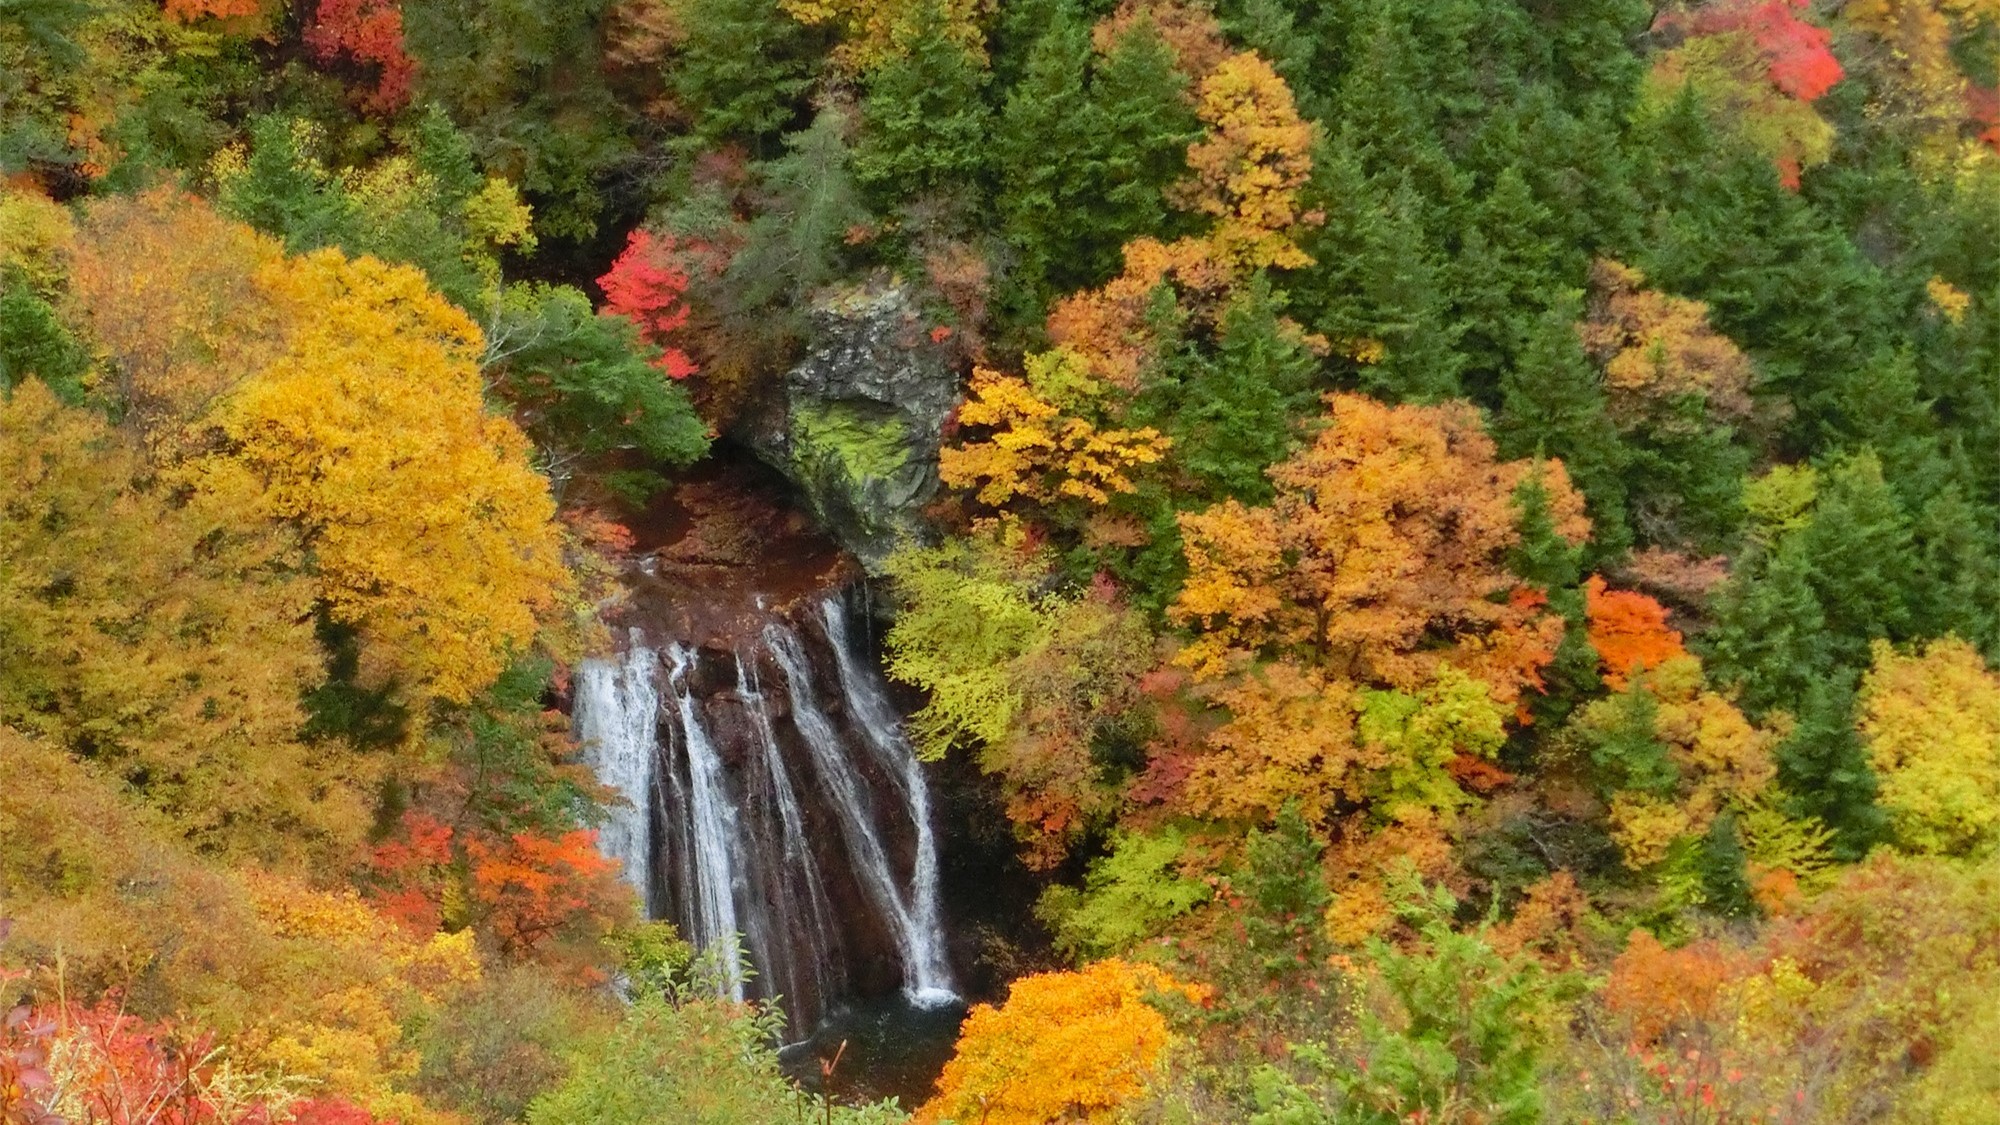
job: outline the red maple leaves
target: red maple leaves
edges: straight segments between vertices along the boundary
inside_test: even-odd
[[[1819,99],[1844,77],[1844,69],[1831,50],[1831,31],[1802,20],[1797,13],[1807,8],[1810,0],[1725,0],[1698,13],[1691,27],[1698,36],[1739,32],[1749,35],[1766,59],[1770,81],[1787,95],[1808,103]]]
[[[605,312],[627,318],[639,327],[641,338],[663,350],[655,365],[676,381],[697,373],[699,368],[688,353],[671,342],[675,334],[687,325],[691,312],[684,298],[691,278],[679,259],[680,244],[672,235],[657,239],[645,229],[633,230],[626,248],[598,281],[606,296]]]
[[[321,0],[312,24],[304,32],[304,43],[321,63],[347,62],[377,69],[376,87],[363,98],[362,107],[371,113],[392,114],[409,103],[418,64],[404,50],[402,14],[398,0]]]

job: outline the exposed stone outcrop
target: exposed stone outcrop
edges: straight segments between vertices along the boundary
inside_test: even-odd
[[[743,420],[734,436],[797,485],[816,520],[873,573],[902,540],[926,535],[921,511],[938,492],[937,458],[943,428],[960,395],[960,379],[947,349],[931,339],[927,326],[908,290],[898,285],[834,291],[814,304],[810,351]]]

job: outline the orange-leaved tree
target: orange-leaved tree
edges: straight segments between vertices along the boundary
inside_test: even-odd
[[[1149,994],[1174,994],[1197,1001],[1202,993],[1149,966],[1110,959],[1077,971],[1031,975],[1014,981],[1004,1006],[978,1005],[963,1026],[955,1054],[939,1078],[937,1094],[916,1112],[917,1123],[982,1122],[986,1125],[1056,1125],[1060,1123],[1112,1123],[1141,1095],[1174,1037],[1164,1016],[1146,1002]]]
[[[1474,409],[1464,404],[1389,406],[1359,395],[1329,395],[1328,423],[1311,446],[1269,470],[1278,494],[1269,506],[1251,508],[1233,500],[1180,518],[1190,576],[1168,614],[1196,634],[1176,660],[1206,680],[1259,657],[1286,657],[1347,680],[1405,691],[1421,690],[1443,663],[1456,666],[1485,682],[1497,701],[1510,704],[1532,685],[1560,639],[1563,623],[1506,568],[1506,556],[1519,540],[1513,495],[1531,464],[1499,461]],[[1559,534],[1576,544],[1589,533],[1581,502],[1558,461],[1540,466]]]
[[[565,946],[588,948],[622,919],[619,908],[631,898],[617,878],[617,864],[597,850],[595,830],[578,829],[553,838],[523,831],[498,844],[475,838],[468,842],[473,894],[506,953],[518,957],[560,958]]]
[[[1242,271],[1267,267],[1298,268],[1312,263],[1292,239],[1295,230],[1316,220],[1301,207],[1299,196],[1311,175],[1314,126],[1299,116],[1290,90],[1269,64],[1253,51],[1230,56],[1202,81],[1197,113],[1209,131],[1188,149],[1187,161],[1195,176],[1180,188],[1189,209],[1216,219],[1208,236],[1220,257]]]
[[[1667,626],[1669,612],[1653,598],[1631,591],[1609,589],[1601,576],[1594,575],[1585,583],[1588,639],[1602,661],[1604,682],[1613,690],[1623,690],[1633,672],[1647,670],[1686,654],[1681,633]]]

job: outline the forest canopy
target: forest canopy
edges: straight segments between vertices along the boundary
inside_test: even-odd
[[[840,1120],[859,1123],[2000,1122],[2000,250],[2000,1],[1927,0],[0,0],[0,1008],[0,1123],[287,1125]],[[937,829],[989,865],[944,868],[1000,910],[953,945],[984,985],[936,1082],[899,1106],[780,1065],[785,999],[730,1000],[725,970],[646,909],[597,836],[619,802],[592,774],[570,714],[579,662],[606,649],[659,512],[721,507],[753,460],[868,585],[913,745],[944,792]],[[736,526],[696,561],[749,555],[762,509],[737,496]],[[814,373],[842,356],[869,369],[873,399]]]

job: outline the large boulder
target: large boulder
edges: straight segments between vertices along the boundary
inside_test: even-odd
[[[901,541],[927,535],[922,510],[940,489],[937,462],[944,426],[960,396],[960,379],[948,349],[932,339],[927,322],[904,286],[880,285],[841,290],[824,296],[813,305],[810,350],[745,417],[736,436],[760,458],[794,482],[817,521],[873,573]]]

